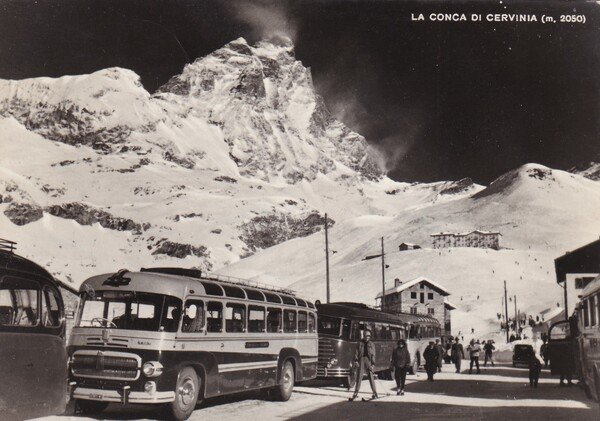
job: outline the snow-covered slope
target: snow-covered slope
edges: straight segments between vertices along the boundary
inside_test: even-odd
[[[113,67],[87,75],[0,82],[0,236],[18,241],[19,252],[47,266],[56,276],[77,285],[88,276],[125,267],[132,269],[150,265],[198,267],[290,286],[311,299],[324,298],[324,249],[322,228],[325,212],[332,219],[331,242],[332,298],[373,303],[380,286],[379,261],[362,258],[379,252],[379,237],[384,236],[388,253],[387,280],[407,280],[423,275],[442,283],[452,292],[451,300],[459,307],[454,316],[455,330],[493,331],[504,279],[524,310],[538,311],[560,301],[560,290],[554,283],[553,258],[598,237],[599,232],[600,184],[587,174],[574,174],[529,164],[503,175],[485,189],[468,179],[427,184],[394,182],[383,175],[365,139],[331,116],[312,84],[310,71],[294,58],[290,40],[276,39],[250,46],[241,38],[187,66],[154,94],[147,93],[134,72]],[[475,229],[501,231],[503,250],[456,249],[432,250],[430,234],[441,231],[465,231]],[[397,252],[401,242],[420,243],[422,250]]]
[[[488,187],[468,197],[445,203],[436,203],[401,211],[396,217],[364,216],[346,220],[334,226],[330,233],[331,261],[332,299],[336,301],[353,300],[375,305],[374,297],[381,291],[381,268],[379,259],[363,261],[364,256],[376,254],[380,251],[380,237],[384,237],[388,254],[386,258],[388,288],[396,277],[405,282],[423,275],[438,282],[451,290],[450,301],[459,307],[453,314],[453,331],[467,333],[474,327],[477,336],[498,330],[496,313],[502,312],[503,280],[507,281],[510,296],[517,294],[520,311],[533,314],[562,301],[562,290],[555,284],[554,259],[565,252],[596,239],[600,233],[600,220],[597,216],[600,205],[600,185],[584,177],[534,164],[527,164],[500,177]],[[324,237],[321,232],[308,237],[296,239],[261,252],[222,270],[225,274],[254,278],[290,286],[309,298],[323,300],[325,293]],[[460,232],[475,229],[501,231],[501,250],[466,248],[432,249],[430,234],[441,231]],[[397,247],[403,242],[419,243],[424,249],[399,252]],[[286,265],[277,265],[276,261],[284,261]]]
[[[85,75],[0,82],[0,236],[18,241],[20,253],[46,264],[58,276],[78,284],[88,275],[121,267],[136,268],[154,264],[216,268],[288,239],[308,235],[322,229],[324,212],[336,223],[363,215],[394,216],[402,209],[458,199],[483,188],[469,181],[423,184],[397,183],[383,176],[365,140],[332,117],[313,88],[309,70],[293,57],[293,46],[287,39],[268,40],[251,47],[241,38],[189,65],[152,96],[143,88],[136,73],[116,67]]]

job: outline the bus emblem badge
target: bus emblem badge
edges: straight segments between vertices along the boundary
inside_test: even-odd
[[[109,336],[109,331],[108,329],[104,329],[102,332],[102,340],[105,346],[109,341],[110,337]]]

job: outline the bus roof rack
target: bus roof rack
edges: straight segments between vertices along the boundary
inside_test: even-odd
[[[139,272],[148,272],[166,274],[181,276],[184,276],[201,279],[202,275],[202,271],[198,269],[193,269],[173,267],[152,267],[150,268],[141,268]]]
[[[289,295],[295,295],[295,291],[291,289],[279,287],[259,282],[235,277],[210,273],[206,274],[206,279],[235,285],[240,286],[244,286],[264,290],[271,291],[277,293],[281,293]]]
[[[12,254],[16,248],[17,243],[16,242],[0,238],[0,250],[6,250],[11,252]]]
[[[230,276],[204,272],[199,269],[193,269],[173,267],[151,267],[149,268],[141,268],[139,272],[148,272],[190,277],[192,278],[210,280],[230,284],[237,286],[248,287],[290,295],[295,295],[295,291],[287,288],[278,287],[264,283]]]

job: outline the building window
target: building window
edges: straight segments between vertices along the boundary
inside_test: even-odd
[[[428,297],[426,297],[430,300],[433,300],[434,299],[434,295],[431,291],[429,294],[428,292]]]
[[[420,295],[420,303],[423,304],[425,300],[425,293],[421,292]]]
[[[417,314],[417,308],[413,306],[414,307],[410,307],[410,314]]]
[[[425,289],[425,286],[422,282],[420,285],[420,289]]]
[[[428,308],[428,314],[430,315],[434,315],[435,313],[434,308]]]
[[[410,295],[411,299],[417,299],[417,292],[411,292]]]

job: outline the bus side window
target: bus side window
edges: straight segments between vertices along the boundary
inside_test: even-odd
[[[211,301],[207,303],[207,332],[222,332],[222,317],[223,307],[221,302]]]
[[[245,331],[245,312],[246,310],[245,305],[241,304],[228,303],[226,306],[226,332],[233,332],[237,333]]]
[[[297,330],[297,315],[296,311],[292,310],[284,310],[284,332],[289,333],[296,332]]]
[[[282,331],[282,310],[278,308],[267,308],[267,332],[277,333]]]
[[[42,321],[45,327],[59,327],[61,323],[62,316],[59,304],[58,291],[48,285],[43,288],[42,307]]]
[[[252,305],[248,307],[248,332],[265,332],[265,311],[264,307],[256,306]]]
[[[5,277],[0,284],[0,323],[9,326],[36,326],[38,323],[38,291],[41,289],[38,283],[30,280],[19,278]]]
[[[298,332],[303,333],[307,333],[308,329],[307,323],[308,325],[307,313],[304,311],[299,311],[298,314]]]
[[[584,327],[588,327],[589,325],[589,317],[588,304],[588,300],[586,299],[584,300],[583,301],[583,308],[582,310],[584,318]]]
[[[314,314],[313,313],[309,313],[308,318],[308,329],[309,333],[314,333],[316,328],[316,318]]]
[[[162,324],[159,330],[162,331],[173,332],[177,331],[180,318],[181,314],[181,305],[176,298],[167,296],[165,302],[165,307],[163,311]]]
[[[188,300],[185,304],[182,326],[182,332],[199,332],[203,331],[204,325],[204,305],[203,301],[197,300]]]

